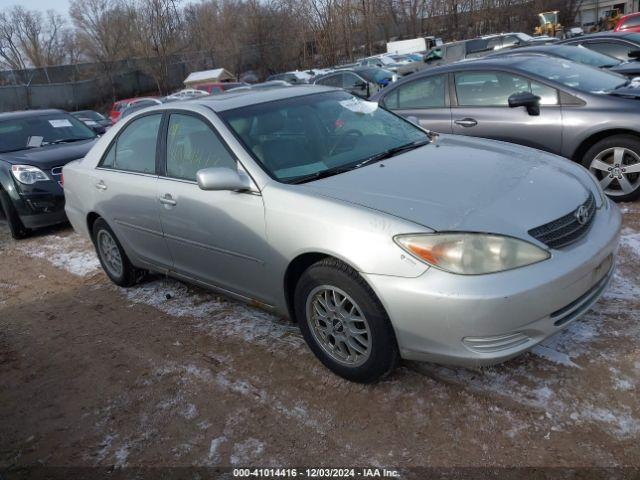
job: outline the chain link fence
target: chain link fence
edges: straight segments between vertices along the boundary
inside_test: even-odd
[[[118,99],[133,97],[158,91],[158,83],[150,73],[157,67],[157,59],[132,59],[107,64],[89,63],[12,71],[0,71],[0,112],[31,109],[57,108],[71,111],[86,108],[92,108]],[[183,85],[183,81],[192,70],[203,68],[211,68],[213,61],[200,56],[181,57],[177,56],[169,59],[166,71],[166,84],[172,89],[180,89]]]

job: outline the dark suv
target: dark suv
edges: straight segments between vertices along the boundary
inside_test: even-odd
[[[0,204],[9,225],[13,238],[22,238],[28,235],[31,229],[62,223],[66,221],[64,209],[64,193],[62,187],[62,167],[72,160],[83,158],[95,142],[96,134],[82,122],[64,111],[56,110],[38,110],[6,113],[0,114]]]

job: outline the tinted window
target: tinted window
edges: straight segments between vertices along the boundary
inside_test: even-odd
[[[342,74],[337,74],[335,75],[331,75],[318,80],[316,83],[323,85],[342,88]]]
[[[112,145],[109,151],[102,161],[101,166],[134,172],[145,173],[155,173],[155,167],[157,136],[162,117],[159,113],[155,115],[148,115],[134,120],[128,125],[123,130]]]
[[[461,44],[450,45],[446,47],[446,57],[448,60],[452,60],[464,58],[465,45],[461,43]]]
[[[357,76],[357,75],[350,73],[345,73],[342,77],[342,87],[346,89],[354,89],[357,83],[361,83],[364,81]]]
[[[612,42],[598,42],[596,43],[590,43],[586,45],[589,48],[603,54],[607,55],[623,60],[629,59],[628,54],[633,48],[629,45],[624,43]]]
[[[182,179],[195,181],[197,171],[211,167],[221,167],[236,168],[236,163],[234,159],[211,128],[201,120],[190,115],[172,114],[169,121],[167,144],[167,176]]]
[[[469,72],[467,73],[455,73],[455,83],[459,106],[508,106],[508,97],[515,93],[530,92],[540,96],[542,105],[557,104],[557,94],[556,90],[529,80],[523,77],[501,72]]]
[[[421,79],[399,86],[388,95],[385,99],[385,106],[390,109],[409,109],[432,108],[441,108],[445,107],[445,98],[446,76],[440,75]]]

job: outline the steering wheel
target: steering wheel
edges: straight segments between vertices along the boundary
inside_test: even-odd
[[[345,138],[352,137],[362,137],[363,135],[361,131],[355,129],[351,129],[346,131],[341,135],[339,135],[336,141],[329,151],[329,158],[333,155],[336,149],[341,145]]]

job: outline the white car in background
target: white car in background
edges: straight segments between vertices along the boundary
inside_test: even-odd
[[[191,98],[201,97],[210,95],[209,93],[203,90],[195,89],[182,89],[166,97],[167,99],[184,100]]]

